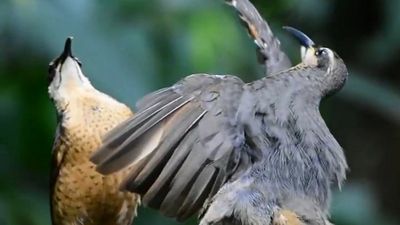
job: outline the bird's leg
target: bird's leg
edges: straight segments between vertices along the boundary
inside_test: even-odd
[[[232,221],[246,221],[245,225],[250,225],[271,224],[271,221],[276,203],[264,195],[261,191],[245,182],[237,181],[223,187],[214,197],[212,202],[202,218],[200,225],[228,224],[232,224]]]
[[[275,213],[272,219],[272,224],[275,225],[289,225],[287,224],[288,220],[287,219],[283,214],[279,213]]]

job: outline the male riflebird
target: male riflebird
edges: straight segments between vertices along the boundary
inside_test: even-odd
[[[200,225],[271,225],[272,218],[284,216],[281,209],[287,209],[302,219],[302,223],[309,225],[321,225],[330,224],[327,220],[331,188],[332,183],[340,185],[344,179],[347,164],[341,147],[330,132],[319,112],[320,101],[335,93],[343,87],[348,75],[346,66],[341,58],[331,49],[317,45],[305,34],[293,28],[286,27],[302,44],[302,62],[295,66],[246,84],[236,76],[224,75],[194,74],[183,79],[174,85],[157,91],[146,96],[137,103],[138,113],[114,130],[104,138],[104,143],[91,159],[98,165],[97,170],[103,174],[110,174],[132,167],[121,188],[140,194],[145,205],[160,210],[164,215],[183,220],[197,213],[201,216]]]

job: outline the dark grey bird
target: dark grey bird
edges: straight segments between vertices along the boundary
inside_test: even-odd
[[[269,26],[267,21],[264,20],[258,11],[254,6],[249,0],[225,0],[226,3],[230,5],[235,9],[239,16],[243,24],[247,29],[249,35],[254,41],[257,47],[257,53],[259,61],[261,64],[265,65],[266,73],[264,74],[273,74],[289,68],[291,67],[291,63],[287,55],[281,50],[280,46],[280,42],[275,36]]]
[[[347,164],[341,147],[330,132],[319,112],[319,105],[321,100],[341,89],[348,76],[347,68],[341,58],[329,48],[320,47],[304,34],[295,28],[285,28],[298,39],[303,47],[301,63],[284,71],[269,75],[259,80],[249,83],[245,83],[237,77],[228,75],[217,75],[197,74],[189,76],[172,86],[159,90],[144,97],[137,103],[138,113],[134,116],[121,124],[103,139],[103,145],[91,158],[100,173],[109,174],[128,167],[132,168],[122,185],[122,189],[141,194],[144,205],[160,210],[162,214],[182,221],[197,213],[201,219],[200,225],[232,224],[253,225],[271,224],[273,219],[280,218],[283,225],[287,218],[278,212],[284,207],[297,214],[302,224],[327,224],[329,202],[332,183],[340,185],[345,178]],[[296,202],[301,202],[300,208]]]

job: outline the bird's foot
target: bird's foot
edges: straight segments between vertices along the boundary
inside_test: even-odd
[[[303,222],[295,212],[285,209],[281,209],[279,210],[274,212],[274,214],[272,218],[272,225],[304,225],[304,223]]]
[[[272,224],[273,225],[288,225],[288,220],[283,214],[279,213],[275,213],[273,217]]]

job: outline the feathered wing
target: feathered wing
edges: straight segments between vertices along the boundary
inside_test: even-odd
[[[243,149],[245,142],[243,132],[239,125],[235,123],[235,115],[242,93],[243,83],[239,78],[229,76],[191,75],[172,87],[160,90],[148,95],[138,102],[139,112],[132,118],[111,132],[104,140],[104,144],[98,152],[91,159],[98,165],[97,169],[102,173],[107,174],[129,166],[133,169],[125,181],[122,188],[141,194],[143,203],[148,206],[158,209],[165,215],[183,220],[196,213],[203,205],[207,198],[215,194],[218,189],[231,177],[249,166],[252,154]]]
[[[268,24],[261,16],[257,10],[252,3],[248,0],[225,0],[227,3],[235,8],[239,15],[239,17],[245,26],[251,38],[253,38],[255,43],[257,46],[257,53],[261,64],[265,64],[266,68],[266,74],[273,74],[282,71],[291,67],[291,63],[289,59],[285,53],[280,49],[280,44],[279,40],[275,37],[270,28]]]

